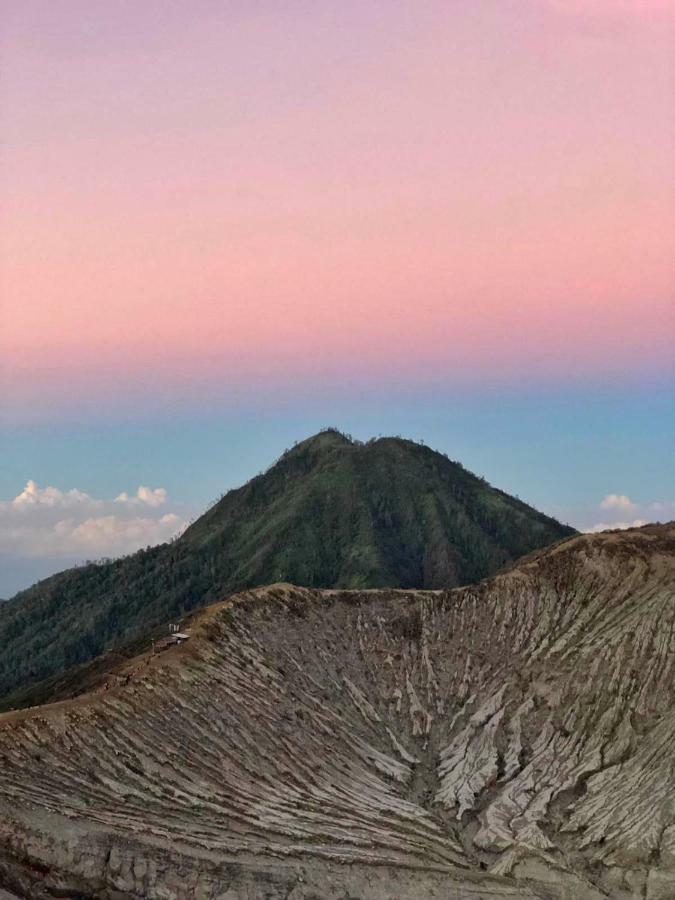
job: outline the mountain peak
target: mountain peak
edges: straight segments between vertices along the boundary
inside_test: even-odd
[[[318,452],[332,449],[336,447],[342,447],[353,446],[355,442],[351,437],[341,432],[336,428],[328,427],[295,444],[286,454],[308,450]]]
[[[31,682],[41,681],[71,666],[88,661],[105,650],[133,640],[160,624],[242,589],[284,581],[313,588],[449,588],[478,581],[529,553],[575,533],[571,529],[490,485],[433,449],[394,436],[361,442],[330,427],[297,444],[265,472],[221,498],[177,540],[107,564],[95,564],[67,571],[34,586],[0,607],[0,698]]]

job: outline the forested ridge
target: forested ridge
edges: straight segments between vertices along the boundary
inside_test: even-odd
[[[283,581],[311,587],[367,588],[372,587],[437,588],[467,584],[484,578],[522,555],[573,534],[573,530],[499,490],[428,447],[398,438],[382,438],[361,444],[331,428],[288,450],[269,470],[225,495],[174,542],[143,550],[122,559],[70,569],[42,581],[0,606],[0,699],[0,706],[18,705],[33,683],[50,678],[109,649],[139,638],[158,625],[243,588]]]

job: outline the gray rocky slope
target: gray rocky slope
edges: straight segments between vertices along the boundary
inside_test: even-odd
[[[422,898],[580,898],[675,898],[675,525],[575,538],[524,559],[512,570],[475,586],[446,591],[319,591],[280,585],[244,593],[200,612],[184,625],[192,635],[185,645],[138,657],[106,675],[95,691],[75,699],[0,716],[0,897],[165,898],[274,900]]]

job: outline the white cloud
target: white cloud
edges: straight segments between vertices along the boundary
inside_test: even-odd
[[[619,530],[640,527],[650,522],[665,522],[675,519],[675,501],[655,501],[647,503],[635,503],[628,495],[615,493],[606,495],[599,504],[599,508],[616,514],[619,520],[613,522],[604,520],[591,525],[581,527],[582,531],[589,533],[611,530]],[[587,509],[574,517],[578,520],[592,522],[596,514]]]
[[[129,496],[127,492],[122,492],[115,498],[115,502],[134,506],[146,505],[154,508],[165,504],[167,499],[167,491],[163,488],[152,489],[145,486],[141,485],[134,496]]]
[[[96,505],[98,501],[96,501],[86,493],[75,489],[63,492],[56,488],[51,486],[40,488],[35,481],[29,480],[24,488],[11,502],[12,507],[19,510],[40,506],[66,508],[76,507],[84,504],[89,505]]]
[[[585,532],[590,533],[594,533],[611,530],[623,530],[641,527],[647,524],[647,520],[638,518],[630,522],[623,521],[611,523],[598,523],[589,528],[584,529]]]
[[[605,496],[599,504],[601,509],[619,509],[630,510],[635,508],[636,504],[627,496],[623,494],[610,494]]]
[[[171,538],[181,526],[180,516],[169,512],[158,519],[140,517],[125,519],[112,515],[89,518],[79,523],[73,519],[61,520],[53,526],[52,534],[57,544],[62,543],[71,551],[75,546],[100,554],[111,555],[124,552],[125,548],[137,549],[139,547],[163,542]]]
[[[52,486],[42,488],[32,479],[17,496],[10,500],[0,501],[0,556],[19,558],[57,557],[70,558],[91,558],[103,556],[117,556],[134,551],[142,547],[167,541],[185,527],[184,518],[175,511],[159,510],[169,502],[166,489],[140,486],[132,496],[124,491],[113,500],[99,499],[77,489],[64,491]]]

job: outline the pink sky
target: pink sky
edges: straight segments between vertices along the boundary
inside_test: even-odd
[[[108,377],[200,380],[377,377],[391,371],[412,377],[563,377],[569,374],[651,374],[672,371],[675,309],[675,0],[454,0],[450,2],[134,2],[4,0],[2,10],[2,213],[0,354],[20,376],[11,391],[17,405],[36,404],[60,389],[87,393]]]

